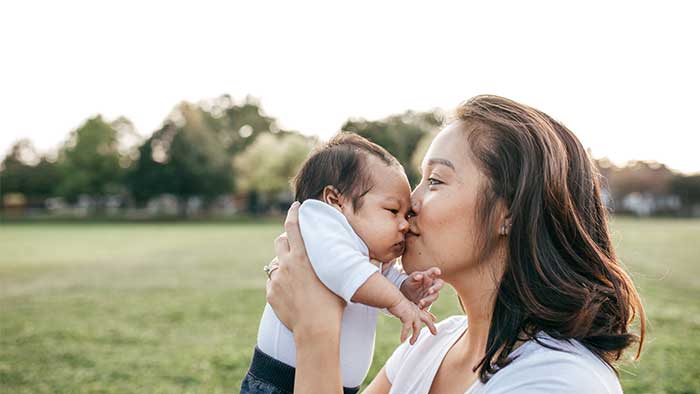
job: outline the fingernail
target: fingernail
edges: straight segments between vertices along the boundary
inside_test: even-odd
[[[294,201],[292,205],[292,207],[296,207],[300,205],[299,201]]]

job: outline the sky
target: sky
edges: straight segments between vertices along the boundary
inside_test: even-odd
[[[30,138],[42,153],[55,149],[86,119],[100,113],[110,121],[122,115],[132,120],[141,136],[149,136],[181,100],[195,102],[227,93],[241,101],[248,95],[258,98],[267,115],[277,118],[282,127],[328,138],[350,117],[378,119],[407,110],[452,109],[462,101],[478,94],[498,94],[537,108],[568,125],[595,157],[607,157],[619,165],[629,160],[656,160],[685,173],[700,172],[700,128],[697,121],[700,87],[699,14],[692,2],[617,2],[491,1],[487,2],[447,1],[355,1],[351,2],[267,1],[37,1],[3,2],[0,6],[0,155],[20,138]]]

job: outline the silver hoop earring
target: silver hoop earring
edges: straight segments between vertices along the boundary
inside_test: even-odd
[[[499,234],[502,236],[506,236],[508,233],[507,227],[506,223],[503,223],[500,229]]]

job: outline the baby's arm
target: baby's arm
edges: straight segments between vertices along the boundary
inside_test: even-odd
[[[367,280],[356,292],[352,298],[352,302],[359,303],[375,307],[388,309],[397,306],[405,298],[397,286],[378,271],[370,276]]]
[[[426,324],[434,334],[436,333],[431,314],[421,310],[404,296],[399,289],[379,272],[379,268],[370,262],[368,257],[360,250],[363,244],[354,232],[344,216],[329,205],[316,200],[306,200],[299,209],[299,224],[309,259],[316,274],[323,284],[347,302],[354,302],[387,309],[403,323],[401,338],[403,342],[409,331],[413,331],[411,343],[415,342],[420,330],[421,322]]]

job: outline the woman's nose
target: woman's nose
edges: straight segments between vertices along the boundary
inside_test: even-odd
[[[411,195],[411,201],[410,199],[411,205],[411,214],[413,214],[408,216],[412,216],[418,214],[420,210],[420,205],[421,205],[416,192],[418,190],[416,189]]]

